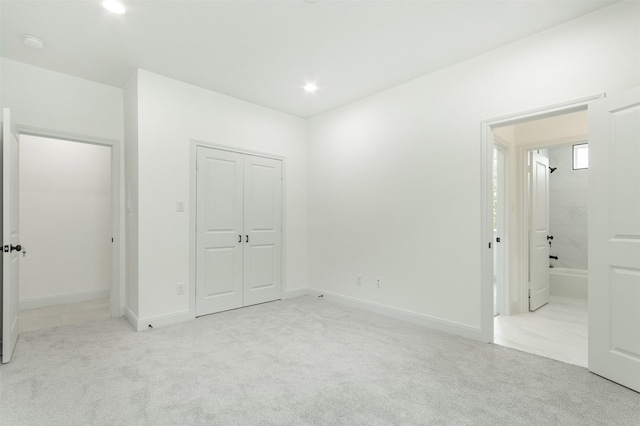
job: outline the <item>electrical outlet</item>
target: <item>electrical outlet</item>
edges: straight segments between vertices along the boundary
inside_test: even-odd
[[[177,295],[183,295],[184,293],[184,283],[177,283]]]
[[[362,284],[362,274],[357,274],[356,277],[356,285],[361,286]]]
[[[376,286],[377,288],[381,288],[382,286],[382,279],[381,277],[377,277],[376,280]]]

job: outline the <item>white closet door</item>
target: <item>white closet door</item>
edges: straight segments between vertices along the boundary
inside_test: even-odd
[[[244,215],[245,237],[244,262],[244,306],[261,303],[282,298],[282,162],[277,160],[248,155],[245,157],[244,174]]]
[[[243,247],[244,243],[243,220],[243,169],[244,155],[210,148],[197,147],[197,219],[196,298],[196,316],[237,308],[243,306]]]

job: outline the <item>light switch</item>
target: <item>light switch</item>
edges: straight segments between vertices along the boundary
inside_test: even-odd
[[[179,212],[184,212],[184,202],[182,201],[177,201],[176,204],[176,211]]]

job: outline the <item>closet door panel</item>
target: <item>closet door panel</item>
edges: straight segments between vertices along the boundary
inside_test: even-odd
[[[197,220],[196,297],[196,316],[242,307],[243,302],[243,243],[239,240],[243,233],[243,187],[244,157],[240,154],[203,147],[197,147]]]
[[[278,160],[246,155],[244,166],[244,219],[245,233],[244,266],[244,306],[275,300],[282,298],[282,162]]]

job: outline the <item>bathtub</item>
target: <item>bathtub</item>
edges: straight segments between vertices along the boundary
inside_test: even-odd
[[[549,275],[550,295],[560,297],[588,300],[588,271],[584,270],[561,268],[549,268]]]

